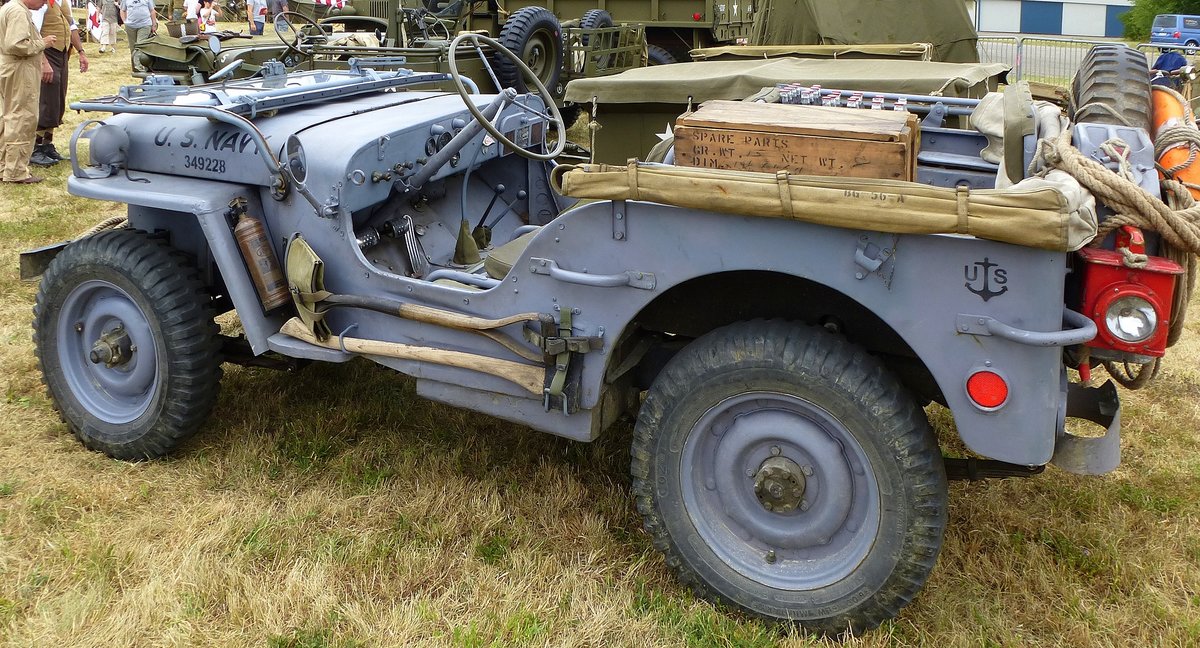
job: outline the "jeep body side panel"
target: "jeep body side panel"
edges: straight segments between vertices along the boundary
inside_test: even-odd
[[[1061,348],[1030,346],[991,336],[957,333],[957,320],[964,315],[990,317],[1018,328],[1035,331],[1061,331],[1066,254],[957,236],[908,236],[886,235],[773,219],[732,216],[645,203],[594,203],[562,216],[550,227],[558,229],[535,239],[526,252],[530,257],[554,260],[564,269],[600,275],[631,271],[654,274],[656,289],[593,288],[563,283],[516,265],[512,274],[536,294],[553,293],[581,310],[574,322],[604,328],[614,340],[639,307],[673,286],[694,277],[739,270],[766,270],[808,279],[831,287],[876,313],[907,342],[933,375],[955,417],[960,436],[972,450],[988,457],[1019,464],[1044,464],[1051,458],[1060,418]],[[1011,392],[1007,404],[992,413],[971,405],[964,386],[969,374],[987,367],[1006,378]],[[584,378],[585,405],[595,405],[602,363],[588,355]],[[873,261],[862,256],[887,258],[872,271]],[[872,206],[867,197],[863,208],[886,209],[886,205]],[[623,239],[614,237],[616,227],[623,228]],[[622,211],[624,226],[615,218]]]
[[[454,288],[394,275],[362,262],[350,263],[353,240],[333,221],[303,227],[307,240],[325,261],[325,284],[330,291],[379,295],[489,318],[531,311],[555,314],[571,309],[575,335],[603,336],[605,347],[582,356],[580,411],[568,416],[552,412],[530,417],[542,400],[499,378],[461,369],[394,360],[379,361],[430,383],[418,387],[425,395],[528,424],[545,431],[586,440],[598,432],[595,420],[614,343],[647,305],[673,287],[699,277],[739,271],[766,271],[803,278],[826,285],[863,305],[892,327],[927,365],[953,412],[962,438],[972,450],[989,457],[1020,464],[1044,464],[1051,458],[1060,418],[1061,349],[1054,347],[1028,346],[992,336],[958,334],[955,324],[961,315],[987,316],[1015,327],[1035,331],[1061,331],[1065,254],[954,236],[894,236],[773,219],[748,218],[639,202],[598,202],[564,214],[541,230],[501,285],[482,291]],[[354,336],[460,350],[518,361],[518,357],[478,335],[351,309],[334,309],[327,318],[335,334],[351,328]],[[1011,392],[1008,402],[996,412],[984,412],[969,403],[964,384],[971,371],[989,366],[1007,379]],[[891,249],[890,257],[871,272],[856,254],[863,239],[883,243],[866,254]],[[599,286],[641,274],[639,285]],[[987,269],[991,294],[983,300],[983,276],[977,268]],[[521,326],[513,325],[502,331],[520,340]],[[1054,304],[1054,308],[1028,309],[1027,304]],[[543,260],[560,270],[547,275]]]

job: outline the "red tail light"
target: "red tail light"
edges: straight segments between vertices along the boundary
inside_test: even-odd
[[[977,406],[986,410],[993,410],[1005,404],[1008,398],[1009,388],[1004,378],[997,373],[989,370],[978,370],[967,379],[966,388],[968,395]]]
[[[1181,38],[1181,32],[1177,31],[1173,33],[1173,38],[1177,39]]]
[[[1096,322],[1098,333],[1088,346],[1160,358],[1165,352],[1176,277],[1184,272],[1183,268],[1169,259],[1151,256],[1143,268],[1127,267],[1123,253],[1094,248],[1086,248],[1077,252],[1084,262],[1082,266],[1082,312]],[[1134,254],[1144,254],[1144,240],[1141,230],[1126,225],[1117,234],[1117,248],[1127,247]]]

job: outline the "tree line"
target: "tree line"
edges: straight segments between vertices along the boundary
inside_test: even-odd
[[[1183,14],[1200,15],[1200,0],[1135,0],[1133,7],[1121,17],[1125,27],[1125,38],[1144,42],[1149,39],[1150,29],[1155,16],[1161,14]]]

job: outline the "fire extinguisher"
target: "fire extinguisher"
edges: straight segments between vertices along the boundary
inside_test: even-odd
[[[248,214],[246,198],[238,197],[231,201],[229,215],[237,219],[233,231],[245,263],[254,283],[264,310],[269,312],[290,302],[291,298],[286,281],[264,225],[261,220]]]

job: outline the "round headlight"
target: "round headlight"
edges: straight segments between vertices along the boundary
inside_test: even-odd
[[[306,179],[307,174],[306,159],[305,152],[299,138],[294,134],[289,136],[286,142],[284,151],[285,165],[287,170],[296,184],[303,185]]]
[[[1134,295],[1127,295],[1112,301],[1107,308],[1105,314],[1105,323],[1108,330],[1112,335],[1123,342],[1130,343],[1141,342],[1153,336],[1158,324],[1158,315],[1153,305],[1144,298]]]

